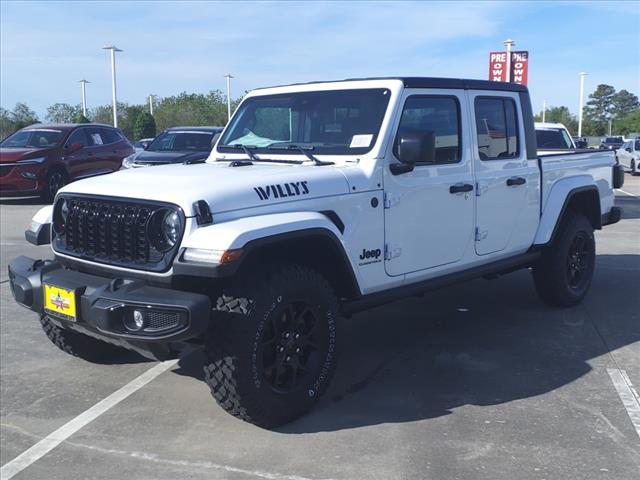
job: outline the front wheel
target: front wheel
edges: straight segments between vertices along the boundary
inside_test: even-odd
[[[59,189],[63,187],[66,183],[67,177],[65,172],[60,168],[53,168],[48,174],[45,181],[41,195],[42,200],[48,203],[52,203]]]
[[[630,172],[632,176],[634,176],[638,174],[637,167],[635,160],[636,159],[632,159],[630,165]]]
[[[239,279],[238,287],[220,296],[206,343],[205,379],[217,403],[229,413],[244,420],[266,428],[272,428],[286,423],[302,415],[313,406],[324,392],[334,371],[336,359],[336,327],[337,305],[336,297],[326,280],[316,271],[300,265],[281,265],[265,268],[255,274]]]
[[[533,268],[533,276],[537,292],[544,302],[554,306],[565,307],[573,306],[581,302],[590,287],[595,268],[595,240],[592,225],[584,215],[574,214],[564,220],[552,245],[545,250],[540,259]]]

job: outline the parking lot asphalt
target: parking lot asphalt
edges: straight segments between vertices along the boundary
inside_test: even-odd
[[[317,407],[302,419],[274,431],[263,430],[227,415],[216,405],[201,377],[202,352],[183,353],[178,363],[87,424],[16,475],[15,479],[271,479],[280,480],[331,479],[596,479],[629,480],[640,478],[640,437],[612,381],[611,372],[621,372],[640,390],[640,177],[626,176],[626,185],[616,195],[616,202],[626,210],[622,221],[597,233],[597,268],[591,290],[582,306],[559,311],[539,303],[528,272],[522,271],[490,281],[478,280],[381,307],[344,320],[339,328],[342,353],[334,381]],[[24,242],[23,231],[40,204],[31,200],[1,200],[0,205],[0,464],[6,465],[30,447],[157,364],[130,353],[99,366],[63,354],[46,339],[35,316],[13,302],[7,280],[6,264],[17,255],[50,256],[49,247],[33,247]]]

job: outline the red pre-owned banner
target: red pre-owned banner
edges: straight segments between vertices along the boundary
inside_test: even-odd
[[[528,51],[519,51],[517,52],[512,52],[511,65],[511,82],[516,83],[523,85],[527,85],[528,73]]]
[[[528,73],[528,51],[518,51],[516,52],[511,52],[511,82],[520,84],[527,85]],[[507,82],[507,52],[490,52],[489,73],[489,80],[494,81]]]
[[[489,73],[489,80],[503,82],[507,81],[507,76],[506,72],[507,66],[507,52],[490,52]]]

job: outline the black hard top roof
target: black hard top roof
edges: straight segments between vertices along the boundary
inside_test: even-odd
[[[278,87],[305,85],[321,83],[331,83],[357,81],[376,80],[401,80],[406,88],[429,88],[477,90],[491,90],[504,91],[527,92],[527,87],[523,85],[512,83],[472,79],[447,78],[429,77],[370,77],[366,78],[353,78],[340,80],[304,82],[285,85],[281,85]],[[263,87],[266,88],[275,88],[273,87]]]

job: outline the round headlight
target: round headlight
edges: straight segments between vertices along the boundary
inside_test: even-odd
[[[163,235],[166,241],[173,247],[177,241],[179,236],[180,230],[180,219],[178,215],[175,211],[170,211],[165,214],[162,223],[162,229]]]
[[[155,212],[150,219],[148,226],[148,232],[152,245],[158,250],[162,252],[168,251],[175,246],[180,236],[182,227],[180,217],[176,211],[166,209],[162,209]]]
[[[53,228],[55,233],[59,235],[64,233],[66,226],[69,211],[68,202],[63,198],[58,200],[56,204],[54,209],[53,220]]]

